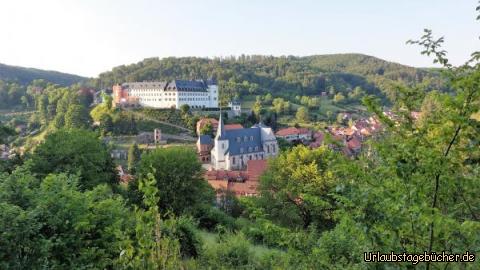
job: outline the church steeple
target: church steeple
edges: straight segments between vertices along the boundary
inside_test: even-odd
[[[218,140],[219,139],[223,139],[225,136],[225,129],[222,117],[222,113],[220,110],[219,123],[217,130],[217,133],[215,138]]]

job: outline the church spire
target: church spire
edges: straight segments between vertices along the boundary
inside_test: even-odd
[[[216,137],[216,139],[220,139],[224,137],[225,133],[225,130],[223,121],[222,116],[222,112],[220,111],[219,121]]]

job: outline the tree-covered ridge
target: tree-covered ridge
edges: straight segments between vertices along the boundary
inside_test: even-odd
[[[270,92],[279,95],[296,95],[300,94],[313,95],[318,95],[325,91],[349,92],[357,86],[363,87],[368,93],[380,96],[391,96],[391,83],[399,82],[411,85],[423,82],[427,79],[436,89],[442,84],[436,73],[423,69],[419,69],[385,61],[374,57],[360,54],[334,54],[332,55],[318,55],[301,57],[291,56],[264,56],[258,55],[210,59],[206,58],[188,57],[177,58],[173,57],[165,58],[149,58],[135,64],[114,67],[111,71],[100,74],[93,82],[97,87],[109,88],[112,84],[130,81],[170,80],[177,78],[189,79],[208,78],[212,77],[218,80],[224,97],[241,96],[245,94],[263,94]]]
[[[2,64],[0,62],[0,80],[16,82],[22,85],[28,85],[33,81],[38,79],[42,79],[49,82],[66,86],[67,86],[87,80],[85,79],[87,78],[76,75],[53,71],[21,67],[13,66]]]

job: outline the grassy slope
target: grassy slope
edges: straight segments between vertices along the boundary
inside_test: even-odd
[[[216,245],[218,242],[218,234],[201,230],[199,230],[198,233],[201,238],[206,246]],[[251,244],[250,248],[251,248],[253,252],[257,255],[262,255],[269,252],[273,251],[274,249],[272,249],[262,245]],[[280,251],[276,249],[275,250],[276,251]]]

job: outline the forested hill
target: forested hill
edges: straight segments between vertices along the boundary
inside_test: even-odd
[[[75,83],[87,80],[87,78],[75,75],[53,71],[42,70],[38,69],[21,67],[5,65],[0,63],[0,80],[5,81],[16,82],[22,85],[26,85],[30,84],[33,80],[40,79],[57,84],[61,85],[68,86]]]
[[[116,67],[111,71],[100,74],[93,82],[98,87],[109,87],[113,84],[129,81],[169,80],[175,78],[189,79],[206,78],[212,77],[218,80],[224,94],[229,95],[257,94],[268,92],[281,95],[315,95],[325,91],[347,92],[359,86],[368,92],[374,94],[390,96],[391,83],[397,81],[409,84],[419,83],[428,78],[436,86],[440,85],[438,76],[428,71],[386,61],[370,56],[359,54],[335,54],[331,55],[318,55],[301,57],[289,56],[280,57],[268,56],[245,56],[213,59],[192,57],[174,58],[149,58],[135,64]]]

